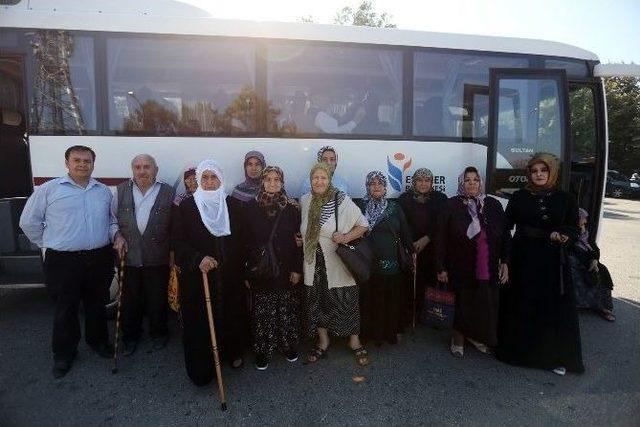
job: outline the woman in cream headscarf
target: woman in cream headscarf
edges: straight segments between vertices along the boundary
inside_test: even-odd
[[[525,188],[517,191],[511,197],[505,212],[508,231],[516,227],[510,258],[510,284],[502,289],[500,296],[497,357],[504,362],[515,365],[552,370],[560,376],[569,371],[580,373],[584,371],[581,349],[579,325],[574,293],[569,268],[565,258],[565,250],[578,238],[578,208],[576,198],[570,193],[557,189],[559,171],[557,159],[549,153],[538,153],[527,164],[528,183]]]
[[[234,269],[232,239],[228,238],[231,234],[231,223],[228,211],[224,175],[219,165],[214,160],[204,160],[196,167],[197,190],[177,207],[173,225],[173,242],[175,250],[176,262],[180,268],[180,286],[181,309],[183,324],[183,342],[186,368],[189,376],[196,385],[206,385],[214,378],[215,372],[211,358],[212,352],[205,303],[202,279],[202,273],[207,273],[213,299],[215,319],[221,339],[222,356],[234,361],[242,358],[242,348],[233,338],[233,332],[225,320],[226,311],[232,311],[236,307],[230,307],[227,291],[237,275]]]
[[[333,169],[325,163],[318,163],[310,170],[311,193],[302,196],[300,202],[302,217],[300,231],[303,236],[304,258],[304,280],[306,296],[309,334],[319,336],[316,345],[309,353],[307,358],[308,362],[313,363],[326,357],[329,344],[329,334],[349,337],[349,344],[359,365],[365,365],[369,363],[367,352],[362,346],[359,339],[360,327],[359,294],[356,282],[335,252],[338,244],[347,243],[362,236],[367,230],[368,224],[360,210],[346,194],[336,189],[331,182]],[[337,225],[335,215],[336,203],[338,212]]]

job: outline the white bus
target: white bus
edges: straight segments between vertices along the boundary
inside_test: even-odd
[[[155,156],[160,168],[159,179],[174,184],[184,167],[207,157],[216,158],[224,168],[229,188],[243,180],[242,158],[249,149],[264,152],[268,163],[283,167],[288,194],[297,196],[320,147],[331,144],[339,154],[338,173],[347,180],[352,197],[363,196],[365,176],[371,169],[387,173],[392,198],[404,191],[415,168],[428,166],[436,176],[436,188],[450,196],[456,193],[458,175],[467,165],[475,165],[486,178],[487,193],[505,199],[525,182],[523,167],[535,151],[553,152],[562,161],[561,187],[575,192],[581,204],[597,219],[601,213],[607,157],[606,108],[597,55],[582,49],[550,41],[299,23],[277,23],[219,20],[196,8],[172,1],[4,0],[0,4],[0,107],[5,112],[17,112],[24,120],[29,155],[1,156],[0,170],[6,171],[15,183],[28,182],[26,190],[18,184],[0,197],[28,196],[32,187],[64,173],[64,149],[76,144],[91,146],[97,154],[94,178],[112,186],[130,177],[130,159],[141,152]],[[0,244],[0,256],[19,252],[24,245],[16,226],[20,202],[13,201],[14,208],[4,208],[11,241]],[[331,126],[321,126],[314,116],[320,109],[332,116]],[[10,144],[11,134],[3,124],[2,145]],[[596,233],[598,220],[591,222]]]

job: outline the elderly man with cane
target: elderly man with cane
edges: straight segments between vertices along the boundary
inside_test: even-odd
[[[142,323],[145,312],[148,318],[150,336],[152,340],[153,350],[160,350],[166,346],[168,339],[167,317],[168,313],[167,290],[169,274],[169,253],[171,217],[173,190],[170,185],[156,181],[158,167],[154,158],[147,154],[140,154],[133,158],[131,165],[133,178],[118,185],[112,203],[112,210],[117,219],[120,232],[124,238],[116,243],[115,247],[121,259],[124,259],[124,284],[121,303],[122,313],[123,355],[127,356],[134,353],[142,333]]]
[[[114,273],[113,252],[110,241],[114,239],[117,246],[122,244],[122,238],[119,234],[116,218],[109,213],[112,195],[108,188],[91,177],[96,156],[91,148],[79,145],[68,148],[65,153],[65,164],[68,174],[45,183],[37,188],[27,202],[20,219],[20,227],[32,242],[45,250],[45,279],[56,300],[52,342],[54,357],[53,376],[58,379],[67,374],[77,353],[77,347],[81,336],[78,312],[81,301],[85,310],[85,341],[101,357],[110,358],[114,348],[109,344],[105,304],[108,302],[109,288]]]

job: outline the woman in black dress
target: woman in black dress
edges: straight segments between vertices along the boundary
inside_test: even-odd
[[[463,357],[465,338],[479,350],[486,354],[497,344],[497,330],[499,291],[499,284],[504,284],[508,279],[508,268],[506,262],[508,250],[509,235],[504,231],[504,212],[501,204],[494,198],[485,196],[481,177],[475,167],[467,167],[458,179],[458,194],[448,200],[442,210],[438,225],[435,260],[439,281],[450,284],[456,294],[455,305],[454,330],[450,348],[451,353],[457,357]]]
[[[261,186],[255,198],[247,203],[241,213],[240,237],[243,254],[250,254],[266,246],[275,223],[277,222],[272,244],[279,267],[278,277],[271,279],[249,279],[245,281],[246,286],[252,289],[251,323],[253,336],[253,347],[256,355],[255,366],[258,370],[266,370],[272,355],[277,348],[281,351],[289,362],[294,362],[298,359],[297,348],[299,335],[298,296],[294,286],[298,285],[302,276],[302,249],[296,245],[295,237],[300,227],[300,212],[287,196],[284,187],[284,174],[279,167],[267,166],[262,173]]]
[[[412,256],[413,250],[411,234],[403,212],[397,202],[386,199],[387,183],[385,175],[379,171],[371,171],[366,178],[367,195],[361,207],[369,226],[369,233],[366,238],[373,249],[377,261],[369,281],[360,287],[361,335],[365,341],[371,340],[377,342],[385,341],[394,345],[406,324],[406,307],[408,284],[408,274],[412,266]]]
[[[443,193],[435,190],[433,186],[433,174],[428,168],[419,168],[414,172],[411,182],[411,188],[400,196],[398,200],[411,230],[414,250],[417,256],[416,283],[416,313],[419,317],[424,301],[425,286],[436,283],[436,273],[434,258],[434,242],[437,229],[437,219],[444,204],[447,200],[447,196]],[[412,299],[407,303],[413,305],[413,290],[407,295]]]
[[[238,272],[233,261],[234,253],[232,245],[233,240],[229,238],[232,229],[224,187],[224,180],[221,169],[214,160],[205,160],[197,166],[196,175],[199,186],[193,195],[184,199],[176,209],[172,240],[175,250],[176,263],[180,268],[180,290],[181,314],[183,325],[183,343],[186,369],[189,377],[198,386],[207,385],[215,376],[208,320],[206,310],[202,274],[207,272],[214,311],[216,329],[223,358],[234,361],[242,357],[242,350],[234,336],[238,333],[232,325],[225,321],[225,311],[235,310],[225,299],[226,289],[225,284],[237,281]]]
[[[590,238],[587,226],[588,212],[580,207],[579,212],[579,224],[580,234],[569,252],[569,261],[576,298],[576,304],[578,308],[589,309],[593,310],[606,320],[611,322],[615,322],[615,316],[612,311],[613,305],[611,292],[613,288],[612,278],[606,266],[600,263],[600,250],[594,240]]]
[[[552,370],[559,375],[564,375],[567,370],[579,373],[584,371],[581,348],[579,324],[569,267],[566,263],[566,248],[577,239],[578,206],[575,197],[570,193],[556,189],[558,174],[558,162],[552,154],[541,153],[535,155],[527,164],[528,183],[526,187],[515,192],[510,199],[506,211],[507,231],[516,226],[510,260],[511,282],[501,290],[497,358],[504,362],[515,365]]]

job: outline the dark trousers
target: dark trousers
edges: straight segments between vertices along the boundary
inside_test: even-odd
[[[142,323],[144,314],[146,313],[149,325],[149,335],[153,338],[162,337],[168,334],[167,322],[168,310],[167,292],[169,275],[169,266],[155,266],[133,267],[125,266],[124,277],[124,284],[122,292],[122,321],[123,340],[128,342],[137,341],[142,333]]]
[[[84,305],[85,323],[85,341],[92,347],[97,347],[108,342],[108,332],[105,306],[109,298],[109,288],[114,275],[114,261],[113,252],[110,245],[102,248],[88,251],[62,252],[50,249],[46,250],[45,265],[45,274],[46,282],[55,299],[56,303],[52,342],[52,349],[56,359],[70,359],[75,355],[81,335],[78,314],[80,302]]]

